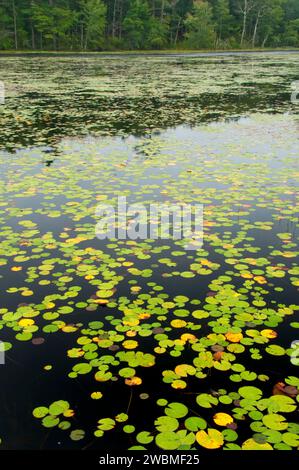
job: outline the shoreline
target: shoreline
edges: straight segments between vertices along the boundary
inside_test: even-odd
[[[152,50],[134,50],[112,51],[53,51],[43,50],[41,51],[37,50],[33,51],[25,50],[13,51],[15,50],[4,51],[0,51],[0,57],[36,56],[71,56],[78,57],[83,56],[132,56],[146,55],[155,56],[171,56],[184,55],[188,56],[197,55],[207,56],[209,55],[252,54],[256,53],[260,54],[265,53],[299,53],[299,48],[258,48],[252,49],[246,48],[248,49],[198,49],[200,50],[178,49]]]

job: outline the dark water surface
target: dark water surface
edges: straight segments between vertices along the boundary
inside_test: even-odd
[[[2,449],[89,448],[103,450],[136,448],[165,450],[214,448],[237,449],[293,449],[298,447],[298,347],[298,273],[298,106],[291,102],[292,84],[298,77],[299,54],[286,52],[269,54],[231,54],[159,56],[0,57],[0,77],[6,87],[6,102],[0,106],[0,215],[1,227],[0,266],[1,270],[0,339],[5,344],[5,365],[0,365],[0,435]],[[99,240],[95,235],[95,207],[102,202],[116,205],[118,196],[126,196],[128,203],[204,204],[204,243],[202,249],[185,251],[184,240]]]

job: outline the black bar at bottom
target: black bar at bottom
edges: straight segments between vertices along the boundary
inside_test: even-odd
[[[221,465],[221,467],[233,464],[238,465],[244,464],[244,462],[249,465],[258,465],[259,469],[263,470],[263,465],[268,468],[272,463],[276,465],[280,463],[290,465],[298,463],[298,452],[293,451],[203,451],[159,452],[155,453],[143,451],[113,452],[82,451],[64,450],[21,451],[2,450],[0,453],[0,468],[5,463],[20,465],[26,467],[42,469],[44,464],[60,466],[66,464],[68,469],[73,464],[77,466],[82,464],[82,468],[88,468],[88,470],[99,469],[104,466],[113,469],[124,468],[132,469],[144,467],[145,468],[154,465],[159,467],[172,466],[174,469],[180,465],[189,466],[190,469],[195,466],[207,469],[206,465]]]

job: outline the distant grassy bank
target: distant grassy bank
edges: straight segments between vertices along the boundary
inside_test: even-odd
[[[299,48],[289,47],[281,48],[255,48],[233,49],[176,49],[154,50],[120,50],[112,51],[108,50],[102,51],[76,51],[66,50],[62,51],[58,50],[57,51],[49,50],[0,50],[0,56],[11,55],[41,55],[45,54],[50,55],[92,55],[139,55],[143,54],[144,55],[148,54],[152,55],[181,54],[193,54],[198,53],[202,54],[221,53],[233,53],[276,52],[299,52]]]

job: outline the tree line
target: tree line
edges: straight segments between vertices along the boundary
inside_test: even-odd
[[[299,0],[0,0],[0,50],[55,50],[92,51],[103,50],[184,48],[199,49],[209,48],[228,49],[233,48],[299,46]]]

